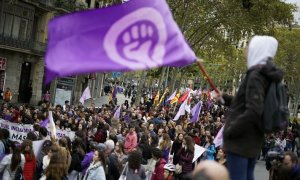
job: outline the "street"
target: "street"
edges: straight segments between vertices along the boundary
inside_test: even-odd
[[[265,162],[263,161],[257,161],[257,163],[255,169],[255,180],[268,180],[269,177],[268,172],[266,169]]]

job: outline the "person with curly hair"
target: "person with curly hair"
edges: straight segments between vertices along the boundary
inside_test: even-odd
[[[66,163],[62,162],[67,158],[63,156],[67,154],[63,154],[58,151],[59,152],[52,152],[51,155],[49,164],[40,180],[67,180],[67,172],[65,166]]]
[[[121,175],[125,175],[127,179],[134,180],[142,180],[146,179],[146,176],[144,167],[141,165],[142,161],[142,155],[139,151],[135,150],[131,152],[128,157],[128,162],[125,166],[125,167]]]

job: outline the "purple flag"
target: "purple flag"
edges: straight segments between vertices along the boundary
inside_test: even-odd
[[[119,106],[117,110],[115,112],[113,117],[119,119],[120,118],[121,106]]]
[[[162,66],[184,66],[192,63],[197,59],[194,53],[186,42],[181,32],[173,18],[166,0],[132,0],[127,3],[115,6],[100,9],[88,10],[74,13],[55,18],[49,22],[48,33],[49,31],[47,52],[45,57],[46,71],[46,81],[47,83],[57,76],[63,77],[71,75],[96,72],[119,71],[129,71],[147,69]]]
[[[193,116],[190,120],[190,122],[196,123],[199,119],[199,117],[201,110],[202,105],[202,101],[201,101],[199,102],[198,102],[196,106],[195,105],[196,109],[195,112]]]
[[[118,92],[116,84],[113,89],[112,97],[113,99],[116,98],[117,92]]]
[[[213,105],[213,101],[211,100],[210,99],[207,103],[207,110],[209,111],[212,105]]]
[[[42,127],[46,127],[49,122],[49,118],[46,118],[46,119],[40,122],[40,126]]]
[[[130,119],[129,114],[126,114],[124,117],[124,122],[125,120],[126,124],[129,124],[130,123]]]

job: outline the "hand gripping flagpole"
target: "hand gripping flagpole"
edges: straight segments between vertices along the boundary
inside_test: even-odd
[[[225,104],[225,102],[223,98],[222,99],[222,95],[218,88],[216,87],[214,83],[210,77],[202,64],[203,61],[200,59],[199,58],[196,62],[197,66],[198,66],[202,73],[207,79],[207,80],[210,85],[216,92],[220,97],[220,102],[223,104]]]

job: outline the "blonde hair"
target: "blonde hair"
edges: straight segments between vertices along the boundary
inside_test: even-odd
[[[165,133],[164,135],[163,133],[163,140],[160,144],[160,149],[162,150],[166,149],[170,149],[171,147],[171,139],[169,135]]]

